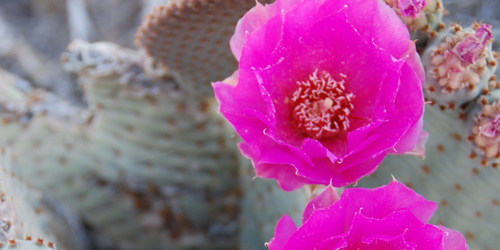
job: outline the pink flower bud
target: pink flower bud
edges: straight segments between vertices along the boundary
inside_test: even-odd
[[[420,16],[426,4],[426,0],[398,0],[398,7],[400,10],[403,17],[409,16],[413,18],[416,18]]]
[[[492,38],[492,34],[491,29],[492,25],[483,24],[476,32],[474,35],[470,35],[464,38],[464,40],[458,43],[452,51],[461,59],[463,64],[474,64],[477,60],[480,53],[485,49],[486,45]]]

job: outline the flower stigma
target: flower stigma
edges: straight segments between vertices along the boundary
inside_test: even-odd
[[[296,90],[293,94],[291,99],[293,108],[292,115],[293,122],[298,130],[305,136],[315,139],[334,137],[347,130],[350,126],[350,115],[354,107],[352,103],[354,95],[345,89],[345,75],[340,74],[340,81],[335,80],[328,72],[323,71],[319,73],[317,69],[304,81],[298,81]]]

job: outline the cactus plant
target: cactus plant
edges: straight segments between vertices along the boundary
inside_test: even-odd
[[[236,149],[237,136],[218,113],[210,82],[228,77],[238,66],[227,45],[239,17],[253,5],[255,1],[199,0],[171,0],[147,16],[135,40],[140,50],[127,49],[112,43],[73,42],[62,57],[63,66],[78,81],[88,107],[73,105],[45,90],[28,88],[26,82],[0,70],[0,141],[8,150],[0,156],[3,160],[2,189],[8,202],[24,216],[12,222],[1,217],[15,227],[2,227],[9,235],[10,242],[3,236],[1,249],[18,249],[26,245],[52,248],[54,240],[59,248],[83,249],[154,249],[158,248],[181,249],[263,249],[265,242],[270,240],[277,222],[283,214],[290,214],[298,224],[306,204],[315,193],[316,187],[310,186],[290,193],[284,192],[271,180],[252,180],[254,173],[248,160],[243,158]],[[390,156],[375,174],[362,180],[359,185],[378,186],[388,183],[391,174],[431,200],[437,201],[441,205],[432,222],[463,231],[472,248],[498,247],[500,197],[496,196],[498,172],[498,128],[499,96],[494,75],[496,60],[485,28],[479,25],[463,29],[456,25],[443,32],[441,19],[444,9],[440,0],[427,1],[424,15],[414,19],[402,18],[417,37],[432,38],[421,46],[427,50],[423,55],[427,74],[426,95],[431,104],[427,105],[425,128],[430,133],[425,160],[404,156]],[[453,80],[442,81],[437,56],[448,51],[458,59],[461,54],[451,49],[468,37],[486,42],[473,66],[460,63],[466,71],[475,71],[459,87],[447,88]],[[386,0],[401,15],[395,0]],[[38,83],[41,76],[34,73],[31,79]],[[34,240],[38,233],[45,241]],[[34,237],[25,238],[26,231]],[[15,232],[17,240],[10,239]],[[454,75],[446,71],[447,78]]]
[[[0,221],[1,225],[0,230],[0,249],[10,249],[15,247],[17,249],[32,249],[36,246],[42,249],[55,249],[54,241],[55,237],[50,230],[55,223],[53,220],[61,219],[42,202],[40,192],[32,188],[26,183],[12,170],[7,156],[6,149],[2,148],[0,154],[0,174],[2,181],[0,190],[2,191],[0,195]],[[69,235],[70,231],[66,231],[64,235]]]
[[[160,244],[173,245],[202,244],[208,246],[221,247],[234,245],[231,235],[237,234],[234,225],[238,213],[237,180],[238,172],[234,154],[229,148],[220,119],[211,113],[213,105],[206,99],[188,99],[179,92],[170,77],[163,75],[159,77],[147,75],[140,63],[141,58],[138,53],[107,44],[74,43],[64,57],[66,68],[82,74],[82,86],[87,94],[90,110],[80,110],[80,116],[63,119],[50,108],[45,109],[41,106],[50,105],[47,95],[38,92],[39,110],[32,105],[28,111],[34,115],[21,130],[22,132],[10,146],[12,154],[29,156],[13,159],[12,163],[19,169],[20,175],[49,197],[80,213],[100,239],[98,244],[110,244],[114,246],[142,248]],[[31,95],[26,102],[34,101]],[[199,133],[192,133],[195,128],[199,129]],[[157,225],[150,225],[151,220]],[[186,237],[192,240],[188,243]]]

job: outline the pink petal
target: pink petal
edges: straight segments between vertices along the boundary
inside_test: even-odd
[[[220,110],[223,114],[227,113],[236,114],[240,113],[239,110],[246,108],[250,108],[261,112],[262,113],[267,113],[268,105],[263,98],[261,94],[261,91],[258,85],[252,83],[257,81],[253,75],[243,71],[239,71],[228,78],[229,82],[228,83],[222,82],[216,82],[212,84],[214,89],[215,95],[218,100],[221,104]],[[238,86],[233,85],[236,76],[239,76]]]
[[[425,158],[425,145],[428,139],[429,135],[430,134],[425,131],[422,131],[419,138],[418,142],[414,148],[410,150],[405,152],[405,155],[411,155],[418,156],[424,158]]]
[[[378,218],[383,218],[393,211],[402,210],[402,209],[410,211],[413,214],[420,220],[425,223],[429,220],[437,209],[437,205],[435,202],[429,201],[411,189],[402,184],[397,181],[393,181],[386,186],[373,189],[366,189],[362,188],[350,189],[345,190],[340,201],[338,203],[345,206],[345,209],[355,209],[358,207],[364,207],[363,214],[369,217]]]
[[[465,250],[469,249],[468,245],[467,245],[465,237],[458,231],[447,228],[441,225],[436,226],[445,232],[444,241],[444,248],[442,249],[449,250]]]
[[[396,58],[400,58],[408,49],[410,41],[410,34],[405,24],[401,22],[396,13],[386,4],[382,1],[374,0],[338,0],[334,1],[326,1],[322,8],[323,12],[330,12],[347,7],[347,11],[348,21],[357,29],[359,33],[363,35],[367,41],[373,40],[377,45],[387,51]],[[394,32],[385,32],[389,30]]]
[[[271,241],[265,244],[269,249],[270,250],[283,250],[290,237],[297,231],[297,227],[294,222],[292,218],[288,215],[284,215],[279,221],[275,231],[275,237],[270,240]]]
[[[331,210],[332,206],[328,207],[329,208],[316,210],[301,227],[297,229],[296,233],[290,237],[284,249],[290,250],[295,249],[314,249],[314,244],[322,241],[334,235],[339,235],[345,233],[345,227],[350,225],[345,223],[346,210]]]
[[[331,178],[331,184],[336,187],[342,187],[350,184],[356,182],[364,176],[369,175],[376,171],[378,165],[382,162],[386,155],[386,153],[383,153],[368,159],[352,168],[346,170],[342,170],[337,166],[335,170],[334,169],[336,178]]]
[[[311,179],[306,183],[311,184],[321,184],[326,185],[331,184],[336,187],[344,186],[357,181],[364,176],[373,173],[378,165],[385,157],[385,153],[376,156],[359,163],[355,168],[344,170],[340,168],[341,164],[339,159],[333,155],[323,146],[317,141],[310,139],[304,141],[304,152],[310,156],[313,162],[312,166],[306,167],[298,167],[297,169],[301,176],[306,176]]]
[[[314,211],[320,209],[325,208],[329,206],[340,199],[334,187],[330,185],[325,188],[325,189],[321,194],[315,197],[309,202],[304,211],[303,216],[302,222],[304,223],[307,221]]]
[[[405,59],[406,64],[407,63],[413,68],[421,83],[422,88],[423,87],[425,82],[425,70],[422,63],[420,56],[417,52],[416,49],[416,43],[417,42],[413,41],[410,45],[406,54],[398,58],[403,59]]]
[[[259,157],[253,157],[254,166],[259,177],[272,178],[277,179],[280,187],[287,191],[291,191],[301,187],[306,183],[305,180],[307,179],[297,173],[297,168],[305,168],[311,164],[299,156],[303,155],[290,151],[286,146],[276,145],[276,146],[268,149]]]
[[[236,70],[233,74],[222,81],[224,83],[234,86],[236,86],[238,82],[239,78],[239,70]],[[220,85],[220,82],[219,83]]]
[[[407,119],[411,121],[411,125],[394,147],[397,152],[405,152],[410,150],[420,143],[425,143],[425,134],[422,134],[423,124],[424,102],[423,94],[420,87],[410,82],[416,81],[417,77],[412,70],[409,65],[404,65],[402,69],[401,86],[401,91],[399,91],[396,100],[396,105],[398,108],[401,115],[398,119]]]
[[[416,218],[408,211],[403,210],[394,212],[381,219],[371,218],[363,215],[363,207],[355,215],[348,230],[342,234],[327,239],[314,246],[324,249],[339,249],[338,246],[343,246],[347,249],[372,249],[376,250],[395,249],[440,249],[442,242],[444,232],[432,225],[423,223]]]
[[[344,159],[343,169],[349,168],[357,163],[360,159],[364,159],[372,155],[377,152],[388,152],[395,148],[400,153],[410,150],[416,145],[421,137],[422,119],[424,107],[424,98],[419,84],[416,85],[417,77],[414,71],[407,64],[403,64],[400,82],[402,82],[395,101],[395,106],[397,111],[389,115],[385,118],[386,122],[382,124],[375,130],[372,133],[383,135],[377,142],[358,150],[353,150],[349,156]]]
[[[424,250],[431,249],[435,250],[448,249],[468,249],[465,239],[459,232],[440,226],[425,223],[437,208],[435,203],[427,200],[399,182],[393,181],[389,185],[374,189],[356,188],[346,188],[339,201],[334,189],[330,186],[322,194],[311,201],[304,213],[303,225],[298,229],[290,218],[283,218],[277,228],[275,236],[271,242],[277,249],[295,250],[306,249],[368,249],[372,250],[420,249]]]
[[[271,19],[277,16],[280,16],[282,12],[286,13],[287,12],[298,4],[302,0],[277,0],[275,3],[263,5],[256,1],[256,6],[247,12],[238,22],[235,31],[235,33],[231,39],[230,44],[233,53],[237,60],[239,61],[244,44],[245,45],[247,38],[247,34],[251,33],[260,28]]]
[[[362,243],[370,246],[370,249],[385,249],[377,247],[377,245],[384,245],[376,242],[388,242],[393,249],[411,249],[415,246],[415,249],[440,249],[443,238],[443,232],[433,225],[424,223],[420,221],[410,212],[406,210],[397,210],[383,218],[378,219],[365,216],[362,209],[358,215],[354,217],[352,224],[352,228],[349,234],[350,241],[357,237],[361,238]]]
[[[409,54],[411,58],[419,58],[417,52],[413,49],[413,53],[407,54],[410,49],[415,47],[414,43],[410,41],[410,34],[405,24],[401,22],[396,13],[386,4],[382,1],[376,0],[337,0],[335,1],[326,1],[322,8],[323,11],[328,13],[338,9],[342,8],[346,5],[348,6],[347,11],[348,21],[369,41],[373,40],[376,45],[382,48],[394,57],[400,59],[404,58]],[[422,83],[425,81],[425,73],[420,60],[408,60],[407,62],[415,69]],[[391,32],[386,31],[391,30]]]

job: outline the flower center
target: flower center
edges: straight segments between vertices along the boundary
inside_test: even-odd
[[[295,125],[300,132],[306,136],[314,139],[318,139],[336,136],[349,128],[350,124],[349,116],[354,108],[352,102],[354,95],[345,89],[345,75],[340,74],[342,80],[338,81],[334,80],[329,73],[325,72],[318,73],[318,69],[310,75],[306,81],[301,81],[297,82],[297,90],[292,94],[293,110],[292,115]]]

